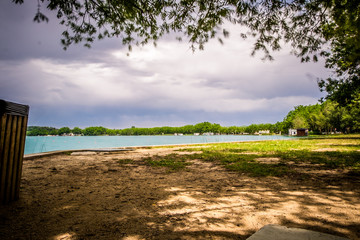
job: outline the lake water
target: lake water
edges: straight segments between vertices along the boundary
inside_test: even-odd
[[[288,139],[290,137],[275,135],[225,135],[203,136],[186,135],[182,136],[171,136],[165,135],[167,136],[27,136],[25,144],[25,154],[29,154],[59,150],[97,149],[104,148],[129,147],[138,146],[151,146],[168,145],[185,144],[208,143],[226,142],[247,141],[267,140]]]

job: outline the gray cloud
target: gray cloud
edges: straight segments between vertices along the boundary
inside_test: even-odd
[[[41,9],[50,19],[49,23],[44,22],[38,23],[32,21],[37,10],[37,1],[24,1],[25,4],[17,5],[9,1],[0,1],[0,28],[4,34],[0,34],[0,49],[1,53],[0,60],[19,60],[35,58],[45,58],[56,59],[59,61],[77,60],[89,62],[102,62],[104,55],[108,49],[119,49],[123,48],[120,40],[116,38],[95,42],[91,49],[87,49],[80,44],[72,46],[64,52],[60,43],[61,34],[66,28],[59,24],[59,20],[55,17],[55,13],[47,10],[45,4]]]
[[[222,47],[216,40],[206,45],[205,51],[191,53],[187,42],[179,43],[171,35],[160,41],[157,48],[150,46],[135,49],[127,57],[127,51],[121,44],[119,39],[110,39],[96,42],[90,50],[79,45],[71,46],[68,51],[63,51],[59,43],[62,28],[54,18],[47,24],[39,24],[31,22],[37,7],[34,2],[27,2],[23,5],[17,6],[4,0],[0,5],[0,30],[6,34],[0,34],[0,97],[12,101],[24,103],[31,105],[29,125],[66,126],[81,126],[102,125],[108,127],[122,128],[134,125],[139,126],[183,125],[206,121],[216,122],[225,125],[241,125],[255,123],[281,121],[287,112],[297,105],[314,104],[321,96],[316,84],[316,77],[323,77],[328,74],[321,63],[301,64],[298,59],[288,54],[288,49],[275,54],[275,62],[263,62],[257,57],[250,57],[252,42],[239,40],[237,27],[230,26],[231,36]]]

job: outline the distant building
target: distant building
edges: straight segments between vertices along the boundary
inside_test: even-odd
[[[212,132],[206,132],[201,135],[207,136],[211,136],[215,134]]]
[[[297,129],[289,129],[288,135],[291,136],[297,136]]]
[[[302,128],[298,128],[300,129],[289,129],[289,136],[308,136],[308,129]]]
[[[303,128],[299,128],[298,130],[297,128],[297,136],[308,136],[308,129]]]
[[[270,130],[261,130],[260,129],[259,134],[270,134]]]

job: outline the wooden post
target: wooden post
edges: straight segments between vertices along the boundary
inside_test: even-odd
[[[6,204],[12,201],[19,199],[20,185],[21,177],[26,134],[29,108],[29,106],[10,102],[2,100],[0,100],[0,204]]]

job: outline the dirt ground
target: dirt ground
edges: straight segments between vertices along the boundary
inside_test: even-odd
[[[71,155],[64,154],[44,157],[24,161],[20,200],[8,205],[0,206],[0,239],[121,239],[125,240],[154,239],[245,239],[265,225],[270,224],[278,224],[290,227],[296,227],[328,233],[353,239],[360,239],[360,176],[350,177],[340,172],[334,172],[330,182],[324,175],[314,173],[314,177],[305,181],[295,176],[283,178],[268,177],[254,178],[244,174],[229,171],[216,164],[191,159],[191,164],[184,170],[170,172],[165,168],[149,166],[142,158],[154,155],[166,155],[174,152],[178,154],[192,154],[188,152],[179,152],[177,148],[155,148],[113,153],[78,152]],[[121,161],[121,159],[132,159],[133,161]]]

